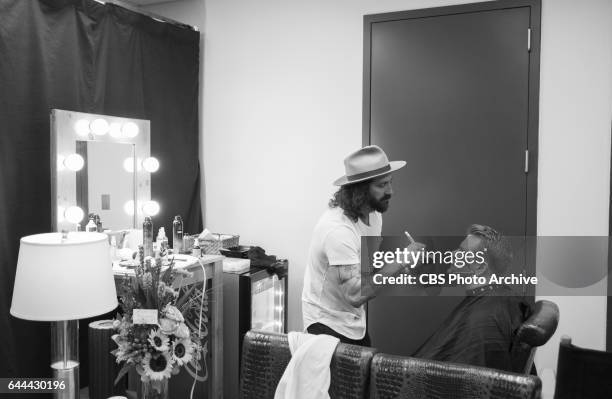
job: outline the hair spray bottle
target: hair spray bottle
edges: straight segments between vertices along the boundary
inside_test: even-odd
[[[181,216],[177,214],[173,222],[173,254],[181,254],[183,247],[183,222]]]
[[[154,256],[153,241],[153,225],[151,217],[147,216],[143,224],[143,239],[144,253],[145,257],[148,256]]]

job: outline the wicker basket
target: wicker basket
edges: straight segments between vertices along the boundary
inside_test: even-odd
[[[239,245],[239,235],[224,234],[220,234],[214,233],[215,239],[200,240],[200,246],[203,254],[211,254],[216,255],[220,254],[219,248],[228,248],[235,247]]]

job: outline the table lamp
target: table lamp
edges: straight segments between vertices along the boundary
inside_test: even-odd
[[[106,313],[116,308],[118,304],[111,264],[108,237],[101,233],[73,232],[69,233],[49,233],[26,236],[21,239],[10,314],[20,319],[51,322],[51,366],[54,378],[64,379],[66,388],[62,391],[56,391],[55,398],[68,399],[79,398],[78,319],[91,317]]]

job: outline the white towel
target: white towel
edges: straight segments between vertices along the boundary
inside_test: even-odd
[[[339,342],[337,338],[327,335],[314,335],[298,332],[289,332],[288,337],[292,357],[280,380],[275,393],[274,399],[329,399],[328,391],[331,377],[330,372],[330,363],[336,347]]]

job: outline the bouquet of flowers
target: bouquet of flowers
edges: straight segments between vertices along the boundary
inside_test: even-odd
[[[112,352],[118,363],[125,362],[116,379],[115,384],[131,369],[135,369],[141,377],[146,397],[149,390],[162,396],[166,393],[168,379],[185,367],[192,376],[201,381],[206,380],[206,371],[200,375],[199,371],[203,368],[200,363],[206,354],[207,317],[205,313],[207,309],[206,293],[205,289],[197,290],[195,283],[188,289],[184,289],[179,283],[184,279],[179,276],[191,277],[192,273],[174,268],[174,261],[162,269],[162,258],[144,257],[142,246],[139,250],[140,263],[135,270],[135,278],[124,279],[118,288],[122,313],[117,315],[114,325],[117,332],[112,338],[119,347]],[[155,310],[157,313],[156,324],[135,323],[134,316],[141,309]]]

